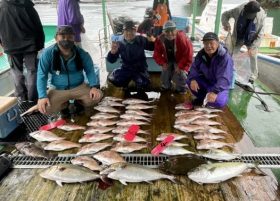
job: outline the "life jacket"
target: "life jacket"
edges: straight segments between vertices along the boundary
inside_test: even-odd
[[[164,3],[158,3],[155,9],[155,13],[156,15],[160,15],[160,19],[155,22],[154,26],[158,26],[162,27],[166,21],[168,21],[170,17],[168,13],[168,10],[167,5],[165,0],[162,2]],[[158,2],[160,2],[159,0]]]

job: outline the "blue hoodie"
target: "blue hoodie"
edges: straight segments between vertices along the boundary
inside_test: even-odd
[[[53,65],[54,51],[58,50],[57,43],[45,49],[40,58],[38,66],[37,79],[37,89],[39,98],[43,98],[47,97],[47,87],[48,75],[51,74],[51,83],[56,89],[60,90],[71,89],[76,87],[84,83],[85,79],[83,71],[84,71],[88,80],[90,88],[99,85],[99,68],[93,64],[93,62],[89,54],[82,49],[78,47],[73,49],[74,53],[73,57],[68,60],[65,65],[62,57],[60,55],[59,57],[61,60],[61,72],[55,71]],[[76,54],[79,54],[82,61],[83,66],[83,70],[78,70],[76,66],[75,60]]]
[[[219,45],[217,52],[211,59],[210,63],[206,60],[207,55],[203,49],[199,51],[190,69],[190,72],[187,79],[187,83],[189,83],[193,80],[196,80],[197,77],[204,78],[209,83],[210,91],[216,93],[216,94],[224,90],[229,90],[232,82],[233,72],[233,65],[234,67],[233,61],[231,57],[228,53],[226,48],[225,48],[221,45]]]

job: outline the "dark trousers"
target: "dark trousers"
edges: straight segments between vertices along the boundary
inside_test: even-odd
[[[147,89],[150,84],[150,82],[148,72],[145,73],[139,72],[125,68],[117,68],[119,69],[115,69],[108,77],[108,80],[117,87],[124,87],[124,88],[128,87],[128,85],[130,81],[134,81],[137,89],[142,90],[143,90]]]
[[[22,101],[26,100],[33,101],[37,101],[38,97],[37,89],[36,84],[37,80],[37,52],[30,52],[32,53],[19,54],[15,54],[9,55],[9,62],[11,67],[11,71],[12,77],[14,81],[15,87],[15,95],[21,99]],[[25,77],[23,71],[23,67],[25,66],[27,71],[26,78]]]

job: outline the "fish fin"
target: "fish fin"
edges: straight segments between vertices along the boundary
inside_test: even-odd
[[[126,181],[122,180],[118,180],[124,185],[127,185]]]
[[[61,188],[63,186],[61,181],[56,180],[56,182]]]

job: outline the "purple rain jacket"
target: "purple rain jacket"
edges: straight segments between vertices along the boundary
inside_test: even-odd
[[[221,45],[219,45],[216,55],[212,57],[211,62],[207,64],[205,53],[204,49],[200,50],[195,58],[195,60],[192,65],[190,69],[190,72],[187,78],[187,82],[189,85],[191,81],[194,80],[199,77],[206,80],[209,84],[210,93],[211,92],[218,93],[224,90],[229,90],[232,82],[233,74],[233,66],[234,66],[232,58],[229,54],[226,48],[225,48]]]
[[[80,35],[81,31],[81,27],[84,23],[84,19],[83,16],[80,11],[80,8],[78,0],[59,0],[58,9],[58,26],[63,25],[70,25],[73,27],[75,34],[75,42],[81,42],[81,37]]]

